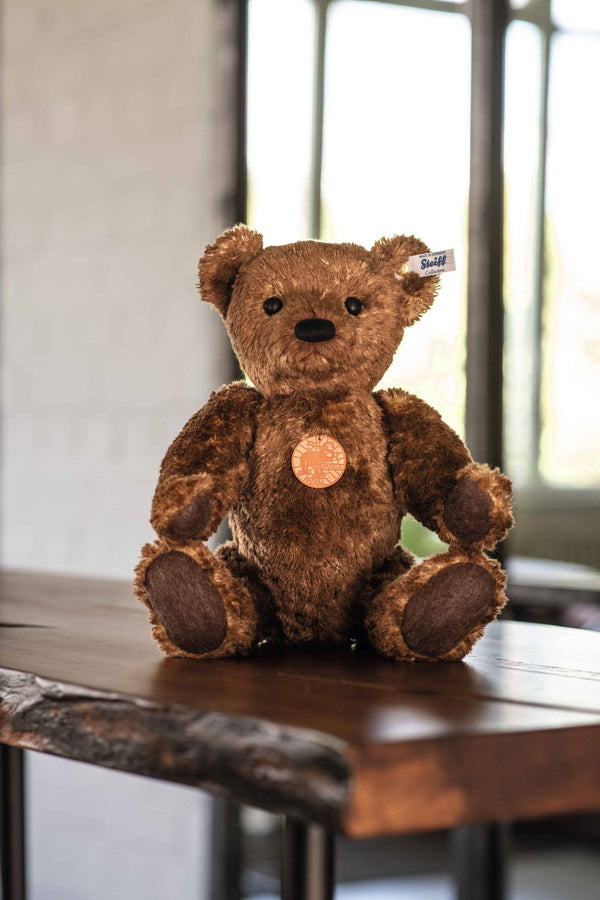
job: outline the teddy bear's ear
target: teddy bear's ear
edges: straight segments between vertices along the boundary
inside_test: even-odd
[[[429,252],[429,248],[417,237],[401,235],[390,238],[381,238],[370,248],[374,268],[380,273],[388,276],[395,281],[398,289],[399,301],[403,308],[404,327],[408,327],[418,320],[432,305],[439,285],[439,276],[421,276],[414,272],[407,272],[406,268],[408,257]]]
[[[206,246],[204,254],[199,262],[199,286],[202,299],[212,303],[224,318],[230,301],[234,283],[241,266],[258,256],[263,248],[263,237],[242,223],[227,230],[212,244]]]

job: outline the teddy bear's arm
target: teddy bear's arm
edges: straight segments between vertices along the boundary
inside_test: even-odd
[[[490,548],[503,538],[512,525],[511,502],[512,493],[509,479],[498,471],[473,462],[465,445],[459,437],[441,418],[438,412],[416,397],[402,390],[378,391],[374,396],[383,411],[388,433],[388,456],[399,505],[405,507],[414,517],[448,543],[480,548]]]
[[[159,536],[181,541],[206,539],[215,531],[223,518],[236,501],[248,472],[247,455],[253,441],[255,414],[260,398],[256,391],[239,382],[224,387],[212,394],[207,404],[192,417],[168,449],[161,465],[158,484],[153,498],[150,521]]]

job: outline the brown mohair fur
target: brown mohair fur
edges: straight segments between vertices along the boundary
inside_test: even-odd
[[[190,420],[164,456],[150,519],[160,539],[145,546],[136,572],[135,593],[149,609],[155,639],[167,655],[211,657],[246,653],[265,637],[290,643],[351,641],[365,637],[384,655],[400,659],[461,659],[504,605],[504,573],[484,552],[502,538],[512,523],[509,480],[498,472],[473,462],[462,441],[427,404],[402,390],[372,392],[392,360],[405,330],[431,306],[438,286],[438,279],[404,272],[408,257],[428,249],[414,236],[379,240],[370,251],[353,244],[329,244],[311,241],[264,249],[261,236],[239,225],[208,246],[199,266],[201,295],[221,312],[241,364],[256,387],[238,383],[221,388]],[[295,476],[291,463],[293,449],[305,438],[317,434],[332,436],[345,450],[346,468],[337,482],[326,488],[309,487]],[[403,516],[409,512],[451,545],[448,551],[419,564],[399,545]],[[333,338],[312,342],[297,338],[296,323],[308,319],[325,320],[336,328]],[[213,555],[203,543],[228,513],[234,540]],[[263,305],[268,298],[279,298],[282,308],[269,316]],[[349,296],[362,302],[358,316],[349,313],[344,303]],[[209,622],[226,622],[226,633],[214,629],[213,647]]]

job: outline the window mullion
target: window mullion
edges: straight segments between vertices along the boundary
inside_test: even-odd
[[[462,5],[451,0],[363,0],[363,2],[376,2],[402,6],[428,10],[436,12],[446,12],[462,14],[466,14],[466,4]]]
[[[535,249],[534,297],[532,356],[532,381],[530,397],[532,426],[530,433],[529,475],[528,482],[534,484],[539,482],[539,452],[543,422],[542,417],[542,376],[543,352],[542,348],[543,330],[543,318],[546,260],[546,240],[545,207],[548,124],[549,75],[552,26],[548,22],[542,29],[542,55],[541,64],[538,175],[535,218],[536,216]]]
[[[312,238],[320,239],[322,230],[322,201],[321,190],[323,155],[324,112],[326,32],[328,0],[315,0],[316,30],[313,108],[313,138],[310,207],[310,234]]]
[[[471,151],[469,205],[468,276],[466,430],[467,442],[475,459],[501,466],[503,443],[503,179],[502,153],[505,37],[509,13],[507,0],[471,0],[472,45],[471,96]]]

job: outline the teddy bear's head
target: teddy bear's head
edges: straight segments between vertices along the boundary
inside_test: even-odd
[[[405,271],[408,257],[428,251],[424,243],[414,237],[399,236],[379,239],[370,250],[354,244],[335,244],[312,241],[263,248],[262,236],[243,225],[228,230],[208,247],[199,264],[201,298],[214,304],[222,315],[241,366],[261,393],[268,395],[344,387],[372,390],[390,365],[405,329],[416,321],[433,303],[439,278]]]

